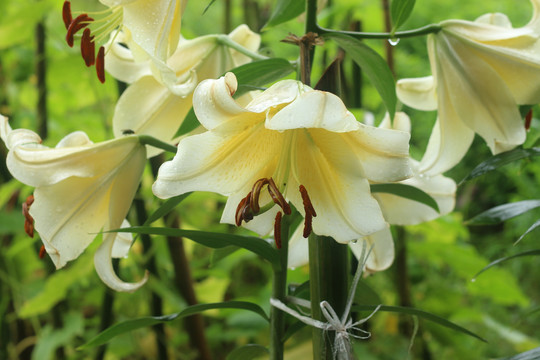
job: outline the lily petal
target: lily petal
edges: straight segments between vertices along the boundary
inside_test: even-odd
[[[384,270],[390,267],[393,262],[395,254],[394,251],[394,245],[391,232],[389,228],[384,229],[371,235],[349,244],[350,247],[354,255],[359,259],[362,254],[363,244],[366,243],[366,248],[369,249],[371,248],[371,252],[366,262],[366,271],[371,273]]]

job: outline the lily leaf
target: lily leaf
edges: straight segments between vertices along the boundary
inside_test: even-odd
[[[245,64],[231,70],[236,76],[239,86],[235,94],[235,97],[242,95],[246,92],[260,88],[265,85],[283,78],[294,71],[294,67],[287,60],[280,58],[273,58],[271,59],[260,60]]]
[[[540,359],[540,347],[536,348],[526,352],[521,353],[511,357],[507,357],[499,359],[500,360],[536,360]]]
[[[540,207],[540,200],[525,200],[517,202],[500,205],[485,211],[477,215],[471,219],[465,222],[468,225],[491,225],[499,223],[517,216],[536,208]]]
[[[526,232],[522,234],[514,244],[515,245],[521,241],[525,236],[534,230],[538,227],[540,226],[540,220],[538,220],[530,227],[529,228]]]
[[[186,134],[198,127],[200,124],[194,112],[193,108],[191,108],[187,115],[174,136],[175,138]]]
[[[279,255],[277,251],[266,241],[257,237],[229,234],[218,233],[162,227],[138,226],[113,230],[109,232],[128,232],[142,234],[183,237],[188,238],[198,243],[214,249],[223,248],[229,245],[241,247],[254,253],[262,257],[271,263],[275,268],[279,268],[280,264]]]
[[[413,9],[415,4],[415,0],[392,0],[390,12],[393,26],[392,31],[393,32],[399,28],[409,17]]]
[[[332,39],[360,66],[362,70],[367,76],[372,84],[378,91],[384,103],[391,118],[393,118],[395,113],[397,98],[395,88],[395,81],[393,75],[384,59],[379,54],[359,40],[343,34],[327,34],[324,36]]]
[[[173,197],[167,200],[152,214],[148,218],[143,225],[149,225],[160,218],[164,216],[174,209],[177,206],[186,198],[191,194],[191,192]]]
[[[304,12],[305,8],[305,1],[301,0],[278,0],[274,8],[275,9],[267,23],[263,28],[264,29],[270,27],[275,26],[295,18]]]
[[[87,343],[78,348],[80,350],[95,347],[106,343],[116,336],[141,328],[152,326],[156,324],[172,321],[181,318],[200,313],[207,310],[216,309],[239,309],[251,311],[259,315],[269,322],[269,318],[261,307],[251,302],[239,301],[228,301],[218,303],[202,304],[192,305],[177,313],[162,316],[144,317],[129,320],[118,323],[108,328],[97,335]]]
[[[379,308],[379,311],[383,311],[392,312],[411,315],[433,322],[451,329],[465,334],[475,338],[484,342],[488,342],[486,340],[472,332],[456,324],[436,315],[417,309],[413,308],[397,306],[386,306],[384,305]],[[375,305],[356,305],[352,307],[353,311],[373,311],[378,307]]]
[[[233,350],[228,355],[225,360],[237,360],[254,359],[260,357],[268,356],[269,350],[265,347],[261,345],[255,344],[248,344]]]
[[[381,192],[388,193],[422,203],[432,208],[438,212],[440,211],[437,202],[428,194],[422,190],[416,187],[410,185],[395,183],[389,183],[385,184],[371,184],[371,192],[374,193]]]
[[[490,268],[501,263],[518,257],[529,256],[533,256],[540,255],[540,250],[529,250],[524,252],[523,252],[506,257],[501,258],[496,260],[492,262],[486,266],[481,270],[473,277],[473,281],[475,281],[478,276]]]
[[[540,155],[540,148],[535,148],[523,149],[517,148],[510,151],[505,152],[494,156],[476,166],[471,172],[471,173],[462,180],[459,185],[474,178],[478,177],[486,173],[497,169],[503,166],[521,159],[527,158]]]

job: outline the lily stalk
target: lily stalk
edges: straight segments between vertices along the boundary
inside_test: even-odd
[[[273,268],[272,293],[272,298],[277,299],[283,302],[285,301],[287,285],[288,246],[290,237],[290,222],[291,216],[284,216],[281,222],[281,235],[281,248],[278,249],[280,262],[279,268]],[[270,312],[270,360],[282,360],[284,351],[285,317],[285,313],[272,305]]]

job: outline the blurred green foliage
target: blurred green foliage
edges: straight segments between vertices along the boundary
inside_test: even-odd
[[[516,247],[511,245],[538,217],[538,211],[533,211],[502,224],[467,228],[462,221],[491,207],[513,201],[540,198],[540,165],[537,160],[525,160],[466,183],[459,188],[456,212],[432,222],[405,228],[411,303],[417,308],[436,314],[467,328],[488,340],[489,344],[420,320],[420,330],[414,342],[411,358],[454,359],[485,359],[507,356],[539,346],[538,324],[540,320],[539,257],[521,258],[490,270],[473,282],[472,277],[492,260],[534,247],[537,233],[533,232]],[[174,285],[174,268],[165,237],[152,236],[152,249],[143,249],[140,241],[136,241],[128,258],[120,260],[119,275],[126,280],[140,279],[149,256],[156,258],[157,270],[146,286],[133,294],[110,293],[93,272],[92,255],[100,238],[78,259],[56,272],[49,259],[38,257],[40,241],[38,236],[31,240],[24,232],[20,206],[32,190],[11,179],[1,164],[0,191],[0,359],[80,359],[99,358],[99,349],[78,351],[77,347],[85,343],[99,332],[105,297],[112,298],[111,323],[149,315],[152,292],[163,300],[163,315],[181,311],[187,304]],[[102,86],[92,71],[85,68],[77,49],[66,46],[60,0],[0,1],[0,113],[8,116],[12,127],[36,129],[35,27],[39,21],[46,25],[46,45],[49,137],[44,142],[52,146],[70,131],[83,130],[96,142],[112,137],[111,121],[118,92],[117,85],[111,78]],[[256,302],[268,312],[270,291],[271,266],[245,250],[217,252],[186,240],[185,246],[199,302],[212,302],[235,299]],[[224,0],[215,2],[202,14],[210,1],[190,1],[183,22],[183,34],[186,38],[227,31],[242,23],[247,23],[257,32],[268,20],[275,2],[267,0],[231,0],[231,14],[227,14]],[[487,11],[505,12],[519,26],[529,21],[532,6],[525,0],[486,1],[417,0],[413,13],[401,28],[409,29],[450,18],[473,19]],[[216,310],[205,313],[206,333],[213,358],[222,359],[235,348],[251,343],[268,345],[268,325],[255,314],[233,310]],[[403,359],[407,357],[413,325],[409,318],[381,312],[369,323],[372,339],[354,344],[360,359]],[[383,31],[383,14],[380,0],[329,0],[329,5],[320,12],[320,24],[334,29],[348,29],[357,21],[365,31]],[[209,231],[249,233],[218,222],[225,199],[214,194],[196,193],[185,200],[177,210],[183,228]],[[108,344],[105,359],[156,359],[155,333],[146,328],[115,338]],[[402,39],[394,49],[397,78],[430,75],[424,38]],[[302,23],[295,18],[282,25],[264,29],[262,53],[294,60],[297,56],[297,47],[279,42],[290,33],[302,35]],[[400,300],[396,285],[396,265],[388,270],[365,279],[361,287],[375,292],[385,305],[398,305]],[[182,320],[166,324],[167,348],[171,359],[196,359],[198,353],[191,347]],[[404,108],[412,118],[412,155],[420,159],[435,119],[435,113],[426,113]],[[377,123],[383,118],[385,108],[369,81],[362,81],[362,105],[349,100],[349,105],[356,108],[355,114],[373,114]],[[459,181],[482,160],[491,156],[482,141],[476,141],[465,159],[449,174]],[[311,357],[310,329],[304,327],[286,343],[287,359]],[[313,76],[314,84],[338,51],[332,44],[316,51]],[[150,213],[161,203],[151,195],[152,174],[148,170],[142,184],[141,192]],[[346,56],[343,66],[345,91],[353,89],[352,62]],[[307,267],[290,270],[289,281],[300,284],[308,279]],[[97,8],[96,1],[73,1],[72,9]],[[529,137],[537,140],[540,133],[540,122],[534,118]],[[382,54],[386,42],[369,40],[365,42]],[[3,159],[6,150],[0,144]]]

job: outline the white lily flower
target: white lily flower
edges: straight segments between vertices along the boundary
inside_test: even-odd
[[[430,175],[439,174],[451,168],[461,160],[472,143],[475,132],[481,136],[494,154],[509,150],[524,142],[526,134],[517,105],[535,104],[540,102],[540,9],[540,0],[533,0],[533,18],[528,24],[520,28],[513,28],[505,14],[487,14],[474,21],[450,20],[442,22],[440,32],[428,36],[428,49],[433,76],[417,79],[406,79],[398,81],[397,92],[399,99],[407,105],[423,110],[438,110],[439,117],[429,142],[425,157],[421,160],[420,171]]]
[[[314,233],[330,236],[342,244],[387,228],[377,202],[370,194],[369,181],[398,181],[411,175],[408,159],[408,134],[400,131],[370,127],[357,122],[338,97],[330,93],[314,90],[298,81],[286,80],[278,82],[256,97],[245,107],[240,106],[232,97],[238,86],[234,74],[229,73],[217,80],[204,80],[195,91],[193,100],[195,113],[207,132],[187,137],[180,142],[176,156],[161,166],[153,190],[157,197],[166,198],[191,191],[213,191],[229,197],[222,216],[222,222],[239,224],[258,213],[259,194],[264,212],[249,222],[248,227],[260,234],[268,234],[272,228],[272,221],[280,209],[274,202],[280,205],[285,213],[288,199],[306,218],[306,229],[312,224]],[[268,184],[269,194],[261,193],[261,188]]]
[[[414,176],[398,182],[416,187],[427,193],[436,201],[439,208],[439,212],[422,203],[388,193],[372,193],[373,197],[378,201],[385,219],[390,225],[413,225],[432,220],[438,217],[449,213],[454,209],[455,203],[456,184],[453,180],[440,174],[433,176],[428,176],[418,171],[419,163],[411,158]],[[356,257],[361,257],[364,241],[368,247],[372,249],[366,263],[366,272],[371,273],[387,269],[393,263],[394,255],[394,245],[390,229],[387,228],[362,238],[357,241],[353,241],[348,244]],[[291,237],[289,245],[289,254],[288,267],[296,267],[304,265],[309,262],[307,239],[302,238],[300,228]],[[410,134],[410,119],[405,113],[397,112],[392,123],[388,114],[378,127],[382,128],[399,130]]]
[[[113,129],[116,137],[121,136],[123,131],[127,129],[133,130],[136,135],[149,135],[169,143],[177,143],[178,139],[174,139],[174,133],[180,126],[192,106],[192,93],[199,81],[219,77],[226,71],[250,61],[249,58],[220,43],[217,35],[209,35],[190,40],[185,40],[181,42],[176,52],[169,58],[167,63],[175,72],[175,76],[179,78],[187,77],[186,82],[179,85],[189,92],[183,97],[175,95],[170,89],[150,75],[144,76],[138,79],[125,90],[117,103],[113,119]],[[228,35],[231,40],[248,49],[254,51],[260,46],[260,36],[254,33],[245,25],[241,25]],[[106,62],[120,71],[114,74],[124,78],[126,68],[122,63],[134,64],[134,61],[126,61],[115,58]],[[148,147],[148,157],[154,156],[163,150]]]
[[[6,117],[0,116],[0,135],[9,150],[6,162],[9,170],[15,178],[25,184],[35,187],[34,200],[29,212],[35,221],[35,228],[41,236],[45,249],[51,258],[57,269],[79,256],[93,240],[98,232],[115,229],[128,225],[124,220],[136,191],[146,162],[146,150],[137,137],[129,136],[96,144],[92,143],[85,133],[79,131],[70,134],[63,138],[54,149],[41,145],[41,139],[36,133],[25,129],[12,130]],[[96,270],[101,279],[110,287],[118,291],[134,291],[146,282],[147,276],[136,283],[124,283],[115,274],[111,264],[111,257],[125,257],[131,244],[131,238],[113,233],[103,233],[103,241],[95,255]]]
[[[84,29],[81,39],[81,53],[87,66],[96,65],[98,76],[102,82],[104,81],[103,60],[105,51],[102,45],[99,50],[96,58],[96,48],[107,41],[110,34],[115,32],[119,29],[127,34],[124,39],[132,51],[137,52],[137,58],[142,61],[150,59],[159,63],[165,62],[175,51],[179,43],[181,26],[181,17],[188,0],[101,0],[99,1],[110,9],[104,11],[83,13],[73,19],[69,1],[65,1],[63,11],[63,18],[67,31],[66,39],[69,45],[73,46],[75,34]]]

